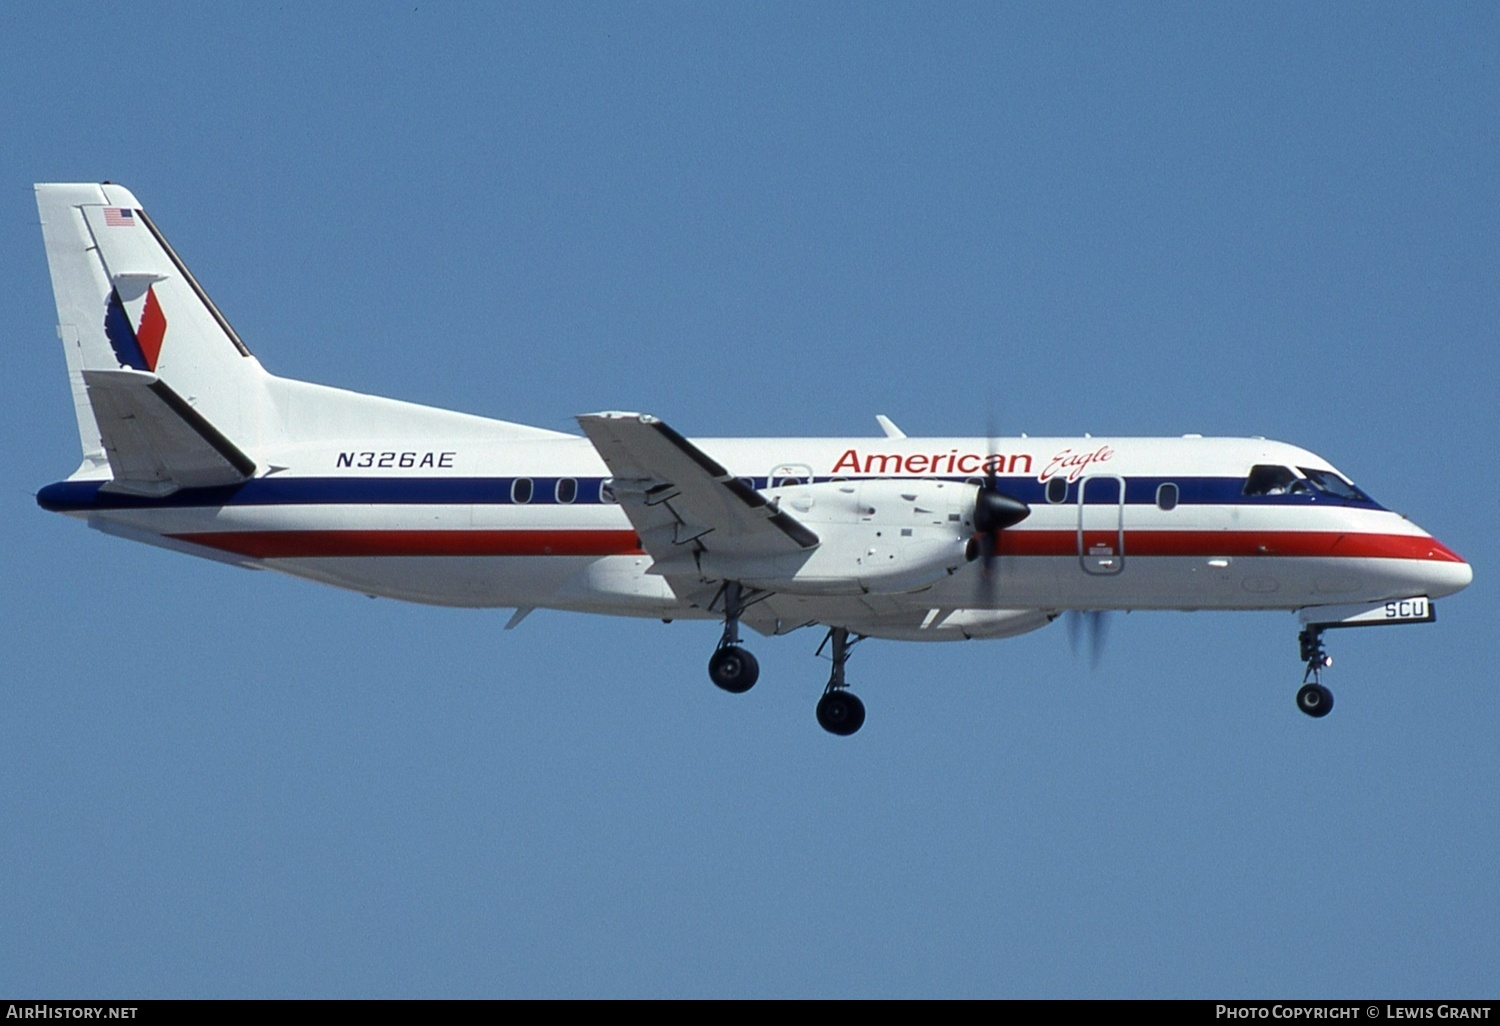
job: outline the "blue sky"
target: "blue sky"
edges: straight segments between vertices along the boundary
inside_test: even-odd
[[[1493,5],[508,5],[417,2],[394,5],[5,5],[0,11],[0,253],[14,291],[0,611],[0,993],[16,996],[1493,996],[1500,950],[1499,702],[1492,667],[1496,401],[1500,304],[1500,10]],[[590,409],[647,409],[689,435],[872,434],[882,412],[912,433],[1211,434],[1263,434],[1311,447],[1474,562],[1477,580],[1428,626],[1333,635],[1335,713],[1313,722],[1292,705],[1301,672],[1290,614],[1133,614],[1115,618],[1101,667],[1072,657],[1061,625],[1010,641],[935,647],[869,641],[848,666],[870,718],[855,739],[826,736],[811,715],[827,672],[812,634],[755,642],[762,683],[738,699],[716,691],[703,672],[717,629],[540,612],[503,634],[506,613],[409,607],[131,545],[38,510],[32,494],[76,466],[76,440],[30,183],[104,178],[132,188],[263,363],[277,373],[562,429]]]

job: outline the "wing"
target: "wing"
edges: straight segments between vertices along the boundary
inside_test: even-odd
[[[155,374],[123,369],[119,370],[83,370],[82,375],[114,478],[111,489],[149,494],[162,494],[183,487],[202,487],[240,483],[254,474],[257,465]]]
[[[614,476],[613,491],[654,563],[651,572],[663,575],[684,598],[708,579],[699,571],[699,554],[709,552],[732,561],[752,561],[806,553],[820,545],[818,536],[789,514],[781,511],[754,488],[736,477],[672,428],[647,414],[611,412],[579,416],[578,422]]]

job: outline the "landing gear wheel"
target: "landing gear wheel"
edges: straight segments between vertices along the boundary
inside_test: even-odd
[[[842,690],[833,690],[826,693],[817,704],[816,713],[819,724],[826,730],[838,736],[849,736],[858,731],[865,721],[865,708],[862,702],[855,694]]]
[[[758,680],[758,662],[750,652],[738,646],[730,645],[718,649],[711,658],[709,664],[709,675],[713,683],[725,691],[737,694],[747,692]]]
[[[1327,715],[1333,709],[1334,699],[1332,692],[1326,687],[1318,683],[1309,683],[1302,686],[1297,693],[1297,704],[1299,709],[1311,717],[1320,718]]]

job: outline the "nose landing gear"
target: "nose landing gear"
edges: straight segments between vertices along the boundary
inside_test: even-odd
[[[1327,654],[1322,642],[1323,627],[1317,626],[1307,626],[1299,635],[1301,656],[1306,664],[1303,684],[1297,694],[1297,704],[1299,709],[1311,717],[1320,718],[1327,715],[1333,709],[1334,697],[1331,691],[1320,682],[1321,670],[1332,666],[1333,660]]]
[[[817,655],[831,642],[831,656],[833,664],[829,681],[816,708],[817,720],[824,729],[837,736],[849,736],[858,731],[865,721],[865,708],[861,700],[846,688],[845,665],[853,645],[862,639],[856,636],[851,642],[847,628],[833,627],[818,650]]]

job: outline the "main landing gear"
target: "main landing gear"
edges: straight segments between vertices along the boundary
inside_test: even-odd
[[[738,694],[746,692],[756,683],[759,673],[758,663],[754,656],[740,644],[739,621],[745,607],[743,587],[737,582],[726,582],[719,598],[723,603],[724,631],[708,666],[709,677],[715,685],[727,692]],[[858,635],[851,639],[847,628],[833,627],[816,654],[831,644],[832,671],[824,693],[816,708],[817,721],[829,732],[841,736],[853,735],[863,725],[866,715],[863,702],[846,688],[845,665],[852,647],[861,639]]]
[[[1308,626],[1299,635],[1301,656],[1306,664],[1303,684],[1297,694],[1297,704],[1299,709],[1308,715],[1318,719],[1325,716],[1333,709],[1334,697],[1331,691],[1320,682],[1321,670],[1332,666],[1333,661],[1324,648],[1322,640],[1323,627],[1318,626]]]
[[[830,733],[841,736],[849,736],[858,731],[864,723],[866,715],[862,701],[846,688],[845,665],[853,645],[862,639],[856,636],[851,642],[847,628],[833,626],[818,651],[818,655],[831,642],[832,671],[824,694],[817,704],[816,713],[819,724]]]
[[[718,647],[710,659],[708,669],[710,678],[715,685],[728,692],[737,694],[746,692],[757,682],[759,672],[758,663],[752,654],[741,646],[739,636],[739,619],[743,610],[742,587],[738,582],[727,582],[723,590],[725,625]]]

